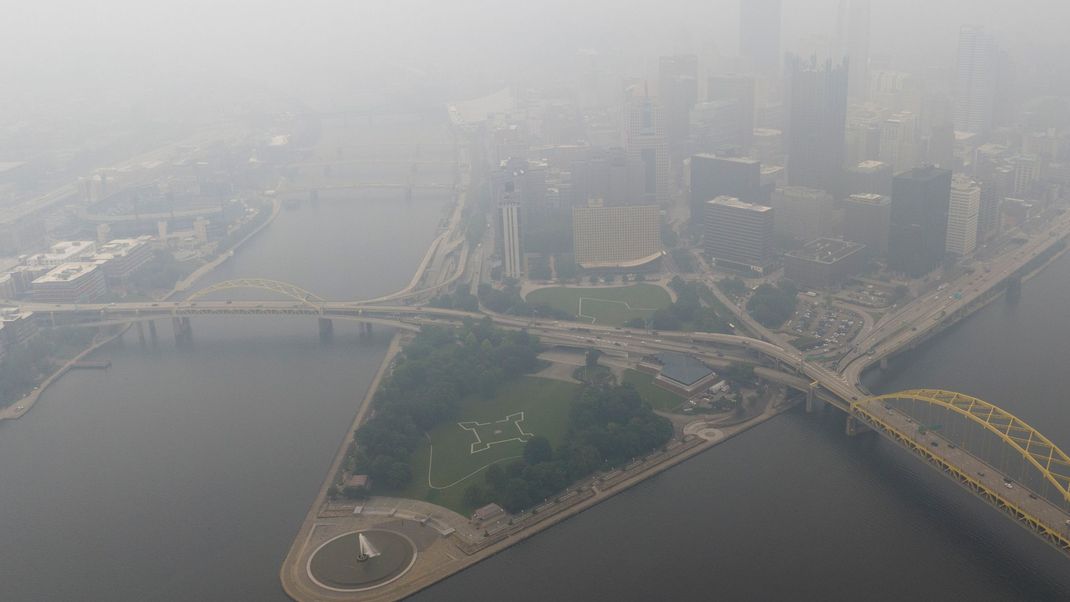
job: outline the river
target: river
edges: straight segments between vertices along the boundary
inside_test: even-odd
[[[158,346],[143,349],[132,329],[121,342],[95,355],[113,360],[108,371],[74,371],[58,381],[25,417],[0,425],[0,601],[286,600],[278,580],[278,569],[384,354],[392,333],[379,328],[370,338],[361,338],[355,325],[337,322],[333,342],[320,343],[315,319],[194,318],[192,345],[177,347],[165,320],[160,322]],[[429,193],[406,205],[397,192],[375,197],[317,204],[286,212],[199,285],[237,277],[264,277],[293,283],[329,299],[369,298],[407,285],[447,209],[447,193]],[[251,291],[245,298],[268,298],[269,293]]]
[[[0,424],[0,601],[118,600],[284,600],[277,571],[385,350],[390,334],[380,329],[368,340],[340,322],[333,342],[322,344],[310,319],[194,319],[192,345],[176,347],[165,324],[156,348],[141,348],[134,333],[97,355],[113,360],[109,371],[76,371],[61,379],[23,419]],[[764,600],[1064,600],[1070,598],[1070,571],[1064,558],[924,465],[877,437],[844,437],[842,415],[830,410],[820,414],[788,413],[672,469],[417,595],[415,600],[658,600],[691,599]],[[1070,385],[1070,304],[1070,254],[1025,284],[1019,301],[998,300],[873,380],[871,387],[882,392],[926,385],[954,389],[998,402],[1070,449],[1070,416],[1062,401]],[[447,207],[442,195],[405,204],[395,199],[329,202],[285,212],[204,283],[237,277],[266,277],[291,282],[327,298],[359,298],[396,290],[408,282]]]

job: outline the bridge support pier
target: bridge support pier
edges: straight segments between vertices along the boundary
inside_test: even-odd
[[[151,341],[155,344],[157,340],[157,334],[156,325],[155,321],[148,321],[149,334]]]
[[[172,324],[176,343],[185,341],[192,338],[192,329],[190,319],[189,317],[172,317]]]
[[[135,325],[138,334],[139,342],[143,346],[145,346],[146,340],[143,323],[141,322],[136,322]]]
[[[333,321],[328,318],[318,318],[319,335],[322,340],[327,340],[333,337]]]
[[[848,415],[846,425],[846,436],[853,437],[871,431],[871,429],[861,421],[852,415]]]
[[[372,323],[362,322],[360,324],[360,332],[361,336],[368,336],[372,334]]]
[[[815,393],[817,384],[816,381],[810,383],[807,392],[805,410],[808,413],[813,413],[819,409],[820,400],[817,399]]]
[[[879,366],[882,371],[883,371],[887,370],[889,366],[888,358],[887,357],[880,359]]]

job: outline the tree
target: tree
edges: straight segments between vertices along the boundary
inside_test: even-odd
[[[497,492],[499,502],[505,509],[511,513],[516,513],[528,507],[533,503],[529,492],[528,483],[523,479],[518,477],[509,479],[501,490]]]
[[[535,436],[526,443],[523,450],[523,457],[526,463],[534,465],[543,462],[549,462],[553,454],[549,440],[542,436]]]
[[[599,349],[591,348],[587,350],[585,357],[585,368],[592,369],[598,367],[598,363],[602,353]]]
[[[646,321],[642,318],[637,317],[629,320],[623,324],[624,326],[630,328],[637,328],[641,329],[646,327]]]
[[[471,508],[481,507],[489,502],[491,493],[490,489],[484,483],[475,483],[466,488],[463,497],[464,504]]]

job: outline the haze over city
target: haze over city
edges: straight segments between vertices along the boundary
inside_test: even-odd
[[[13,2],[0,21],[0,500],[0,599],[5,600],[899,600],[1064,600],[1070,598],[1070,413],[1066,409],[1070,328],[1070,62],[1070,4],[1054,0],[676,0],[627,4],[600,0],[506,3],[487,0],[148,2]]]

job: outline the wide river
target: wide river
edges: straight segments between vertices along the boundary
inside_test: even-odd
[[[338,323],[334,342],[322,344],[308,319],[194,319],[192,346],[177,348],[163,323],[157,347],[141,348],[132,330],[121,344],[100,353],[114,362],[110,371],[77,371],[62,379],[25,418],[0,424],[0,601],[285,600],[276,576],[280,565],[383,354],[390,334],[380,330],[369,340]],[[415,596],[419,600],[905,600],[1070,600],[1070,562],[924,465],[875,436],[845,437],[842,416],[830,411],[816,415],[790,413],[756,428]],[[923,386],[955,389],[1000,403],[1070,450],[1070,411],[1063,405],[1070,387],[1070,254],[1027,283],[1017,303],[999,300],[926,347],[911,354],[870,386],[883,391]],[[444,197],[404,203],[388,199],[330,203],[285,212],[208,281],[259,276],[289,281],[328,298],[360,298],[405,286],[444,214]]]

